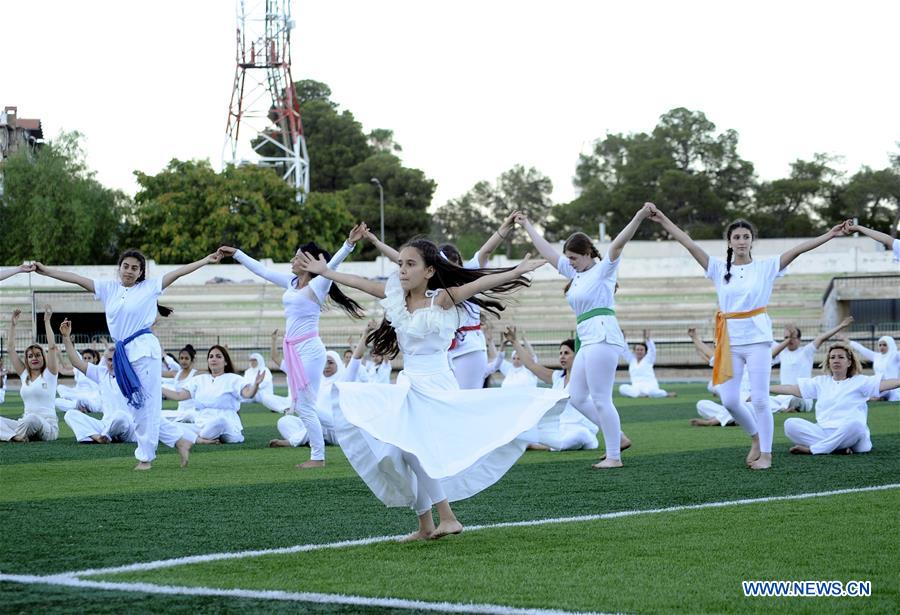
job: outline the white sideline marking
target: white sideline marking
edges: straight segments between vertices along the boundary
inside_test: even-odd
[[[28,584],[43,584],[96,589],[174,595],[214,596],[334,604],[412,609],[456,613],[475,613],[489,615],[611,615],[602,613],[518,608],[500,605],[468,603],[430,602],[392,598],[372,598],[348,595],[272,590],[220,589],[215,588],[160,585],[145,583],[121,583],[85,580],[64,574],[47,576],[15,575],[0,574],[0,580]]]
[[[251,557],[263,555],[291,553],[374,544],[398,539],[400,535],[374,537],[330,543],[299,545],[291,547],[193,556],[120,566],[71,572],[45,576],[0,574],[0,581],[20,583],[92,588],[107,590],[176,595],[220,596],[258,599],[401,608],[457,613],[476,613],[490,615],[575,615],[575,612],[543,609],[524,609],[500,605],[418,601],[392,598],[375,598],[323,593],[174,586],[144,583],[115,582],[86,580],[78,577],[125,572],[151,570],[194,563]],[[900,488],[900,484],[883,485],[790,495],[714,502],[654,509],[634,510],[583,516],[501,523],[467,527],[466,531],[511,527],[522,527],[610,519],[633,516],[782,501],[798,500],[846,494],[887,490]]]
[[[62,573],[68,576],[79,577],[152,570],[190,564],[233,559],[239,559],[274,554],[286,554],[328,549],[362,546],[392,541],[400,538],[404,535],[393,535],[326,543],[298,545],[287,547],[236,552],[215,553],[175,558],[111,567]],[[790,495],[715,502],[655,509],[633,510],[582,516],[499,523],[494,524],[466,526],[464,531],[469,532],[495,528],[520,527],[611,519],[639,515],[664,513],[771,502],[814,498],[845,494],[893,489],[900,488],[900,484],[883,485]]]

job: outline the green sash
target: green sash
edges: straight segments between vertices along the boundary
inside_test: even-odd
[[[608,308],[594,308],[580,315],[576,319],[576,325],[597,316],[615,316],[616,314],[615,310]],[[576,329],[575,348],[575,352],[577,353],[581,345],[580,339],[577,334],[577,330]]]

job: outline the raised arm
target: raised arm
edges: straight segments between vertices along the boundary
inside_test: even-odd
[[[75,284],[80,286],[89,292],[93,294],[95,291],[93,280],[77,274],[49,268],[39,262],[35,262],[34,265],[36,273],[65,282]]]
[[[610,244],[607,252],[607,256],[610,260],[614,261],[618,259],[627,242],[631,240],[643,221],[657,210],[653,204],[648,202],[643,205],[636,213],[632,219],[619,233]]]
[[[817,336],[813,341],[813,345],[817,349],[826,341],[847,327],[849,327],[854,321],[854,317],[850,316],[842,321],[835,327]]]
[[[48,348],[46,369],[53,375],[58,375],[58,348],[56,344],[55,337],[51,323],[52,309],[50,305],[44,305],[44,326],[47,339]]]
[[[855,341],[849,341],[849,345],[865,359],[871,362],[873,362],[877,356],[875,352],[869,349]]]
[[[895,378],[891,379],[882,379],[880,383],[880,392],[884,392],[898,388],[900,388],[900,379]]]
[[[525,258],[515,267],[503,272],[486,275],[464,285],[445,289],[446,292],[438,294],[436,302],[445,309],[450,309],[455,304],[459,304],[477,294],[489,290],[505,283],[510,282],[536,269],[547,262],[542,259],[530,259],[530,254],[526,254]]]
[[[193,272],[206,265],[220,262],[225,254],[220,250],[218,250],[204,258],[181,267],[164,275],[162,279],[162,288],[165,289],[181,277]]]
[[[524,214],[518,213],[515,217],[515,222],[524,228],[531,240],[533,244],[543,258],[556,267],[561,255],[556,250],[543,236],[541,236]]]
[[[72,366],[86,375],[88,371],[88,362],[83,359],[77,351],[71,339],[71,323],[67,318],[60,324],[60,332],[67,355]]]
[[[63,363],[62,358],[62,353],[59,347],[57,345],[56,350],[57,358],[57,375],[72,377],[74,376],[74,369],[71,365],[71,361],[69,362],[70,366],[68,367]]]
[[[787,346],[790,341],[786,338],[771,347],[771,355],[773,359],[777,357]]]
[[[798,256],[822,245],[835,237],[845,235],[847,226],[846,222],[836,225],[827,232],[820,236],[801,243],[789,249],[781,255],[780,260],[779,269],[782,270],[789,266]]]
[[[518,338],[517,331],[515,326],[507,326],[504,336],[512,345],[515,351],[526,367],[530,371],[539,379],[547,384],[552,384],[553,378],[553,370],[541,365],[535,361],[534,357],[522,344]]]
[[[506,241],[515,228],[515,218],[521,212],[517,211],[512,211],[504,220],[499,229],[490,236],[478,251],[478,257],[479,267],[484,268],[486,265],[493,251],[504,241]]]
[[[293,275],[280,273],[266,268],[258,261],[254,259],[242,251],[233,247],[224,245],[219,247],[218,251],[225,256],[229,256],[259,277],[264,279],[282,288],[289,288],[294,277]]]
[[[713,358],[714,354],[714,349],[705,343],[699,336],[695,328],[689,328],[688,334],[698,353],[707,361]]]
[[[654,341],[649,337],[649,331],[645,330],[644,333],[644,338],[647,349],[646,359],[648,363],[652,364],[656,364],[657,353],[657,349]]]
[[[281,349],[277,343],[278,337],[278,331],[277,329],[272,332],[271,336],[270,359],[270,367],[276,369],[280,369],[282,360]]]
[[[162,392],[163,397],[170,400],[179,401],[184,401],[190,399],[191,395],[189,391],[182,389],[176,391],[163,387]]]
[[[3,270],[0,270],[0,281],[4,280],[10,277],[19,273],[28,273],[35,272],[36,268],[34,264],[24,264],[17,267],[7,269]]]
[[[791,395],[795,397],[802,397],[800,389],[798,385],[770,385],[770,392],[777,395]]]
[[[397,262],[399,258],[399,252],[393,248],[382,242],[379,239],[374,233],[367,229],[365,233],[366,239],[376,247],[383,256],[387,258],[392,262]]]
[[[15,330],[18,320],[21,315],[21,310],[15,309],[12,313],[9,326],[8,335],[8,352],[12,369],[18,375],[25,371],[26,367],[18,355],[16,349],[16,337]]]
[[[296,256],[298,260],[300,268],[310,272],[329,279],[339,284],[355,288],[364,292],[377,298],[385,298],[385,283],[383,282],[372,280],[359,276],[336,271],[330,269],[321,254],[319,259],[314,259],[309,253],[303,253]]]
[[[850,233],[855,232],[859,232],[884,245],[888,250],[892,250],[894,238],[885,233],[852,223],[852,221],[848,221],[844,223],[846,231]]]
[[[356,242],[363,237],[367,229],[364,223],[360,223],[351,230],[347,240],[343,244],[339,250],[333,256],[327,265],[329,269],[336,270],[341,263],[352,253],[355,248]],[[332,282],[327,278],[320,276],[311,280],[309,284],[318,298],[322,300],[328,291]]]
[[[265,370],[259,370],[259,371],[254,382],[246,385],[241,389],[241,396],[247,399],[252,399],[257,394],[259,386],[265,378]]]
[[[653,221],[661,225],[664,230],[687,250],[699,265],[703,268],[704,272],[707,271],[709,264],[709,255],[693,240],[681,229],[676,225],[660,210],[657,209],[648,217]]]

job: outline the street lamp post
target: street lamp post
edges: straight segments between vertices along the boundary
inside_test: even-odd
[[[380,213],[380,239],[383,245],[385,241],[384,216],[384,197],[383,186],[378,178],[372,177],[369,182],[376,184],[379,191]],[[381,259],[381,272],[383,277],[384,271],[384,258]]]

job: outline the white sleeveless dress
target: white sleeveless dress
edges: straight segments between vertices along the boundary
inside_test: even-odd
[[[406,308],[405,295],[396,272],[387,282],[382,307],[396,332],[405,367],[394,385],[345,382],[335,384],[333,391],[338,398],[334,408],[337,439],[350,463],[377,497],[387,506],[413,506],[416,499],[417,480],[412,470],[402,459],[402,451],[415,455],[428,476],[440,481],[449,501],[461,500],[476,494],[499,480],[525,451],[526,443],[517,436],[532,428],[558,401],[568,396],[564,390],[523,388],[460,389],[451,369],[447,349],[461,318],[456,309],[444,310],[433,301],[439,291],[429,292],[433,304],[410,313]]]

